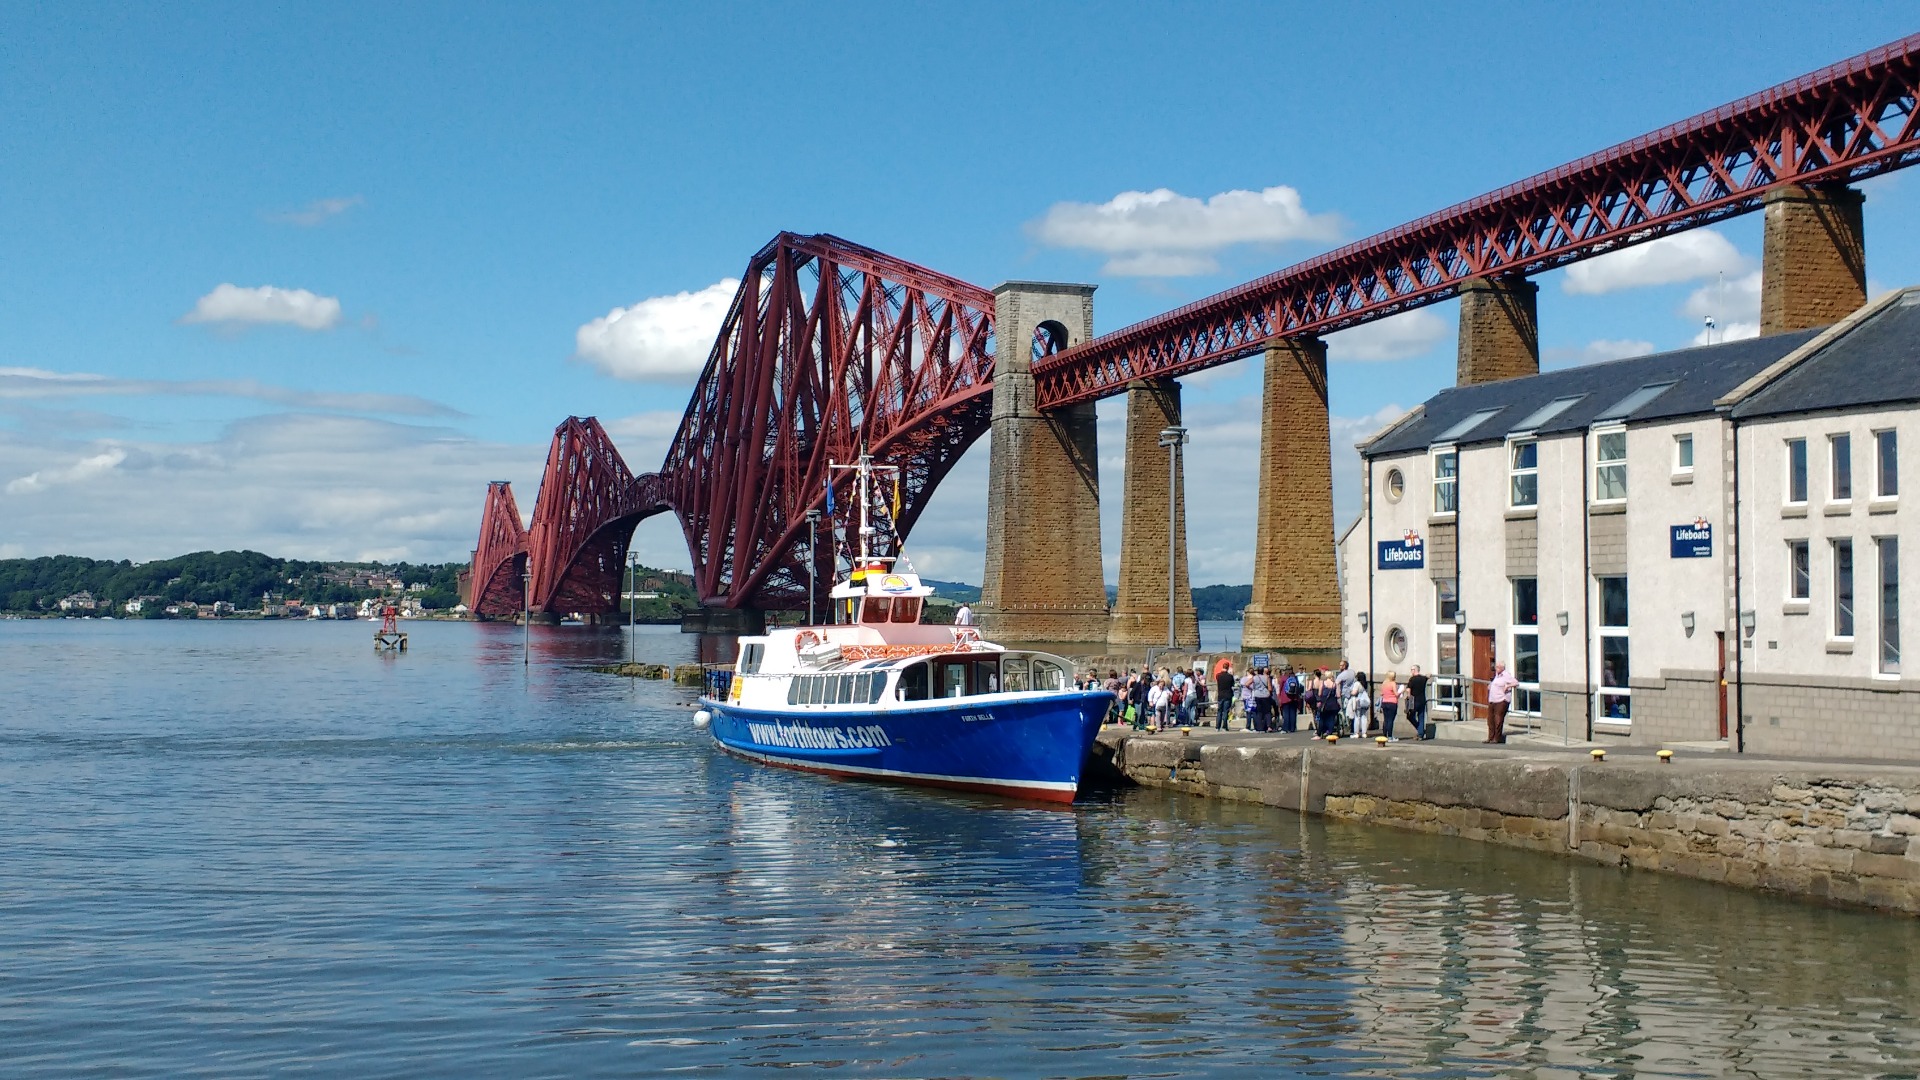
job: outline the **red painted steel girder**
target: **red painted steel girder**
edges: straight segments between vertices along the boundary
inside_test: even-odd
[[[1097,337],[1034,366],[1038,404],[1053,409],[1117,394],[1133,379],[1183,375],[1253,354],[1270,340],[1328,333],[1450,298],[1468,278],[1527,275],[1759,208],[1766,192],[1789,184],[1848,183],[1920,161],[1920,33],[1130,327]]]
[[[508,481],[493,481],[488,486],[478,543],[473,555],[470,608],[475,615],[492,617],[512,615],[522,610],[525,594],[522,573],[528,549],[526,528],[522,521]]]
[[[635,477],[596,418],[570,417],[555,430],[527,539],[533,611],[548,613],[609,614],[618,610],[620,580],[633,527],[642,518],[664,510],[657,476]]]
[[[707,605],[771,610],[806,607],[806,510],[823,508],[828,462],[849,463],[864,444],[881,463],[902,466],[900,533],[906,535],[940,480],[990,422],[994,299],[989,291],[833,236],[782,233],[752,257],[660,474],[664,500],[678,513],[690,547],[698,592]],[[830,526],[822,521],[818,583],[824,592],[833,566]],[[842,508],[850,502],[844,482],[836,490]]]

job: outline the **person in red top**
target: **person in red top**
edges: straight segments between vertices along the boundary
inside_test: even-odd
[[[1488,743],[1506,744],[1504,724],[1513,692],[1519,687],[1516,679],[1503,663],[1495,662],[1494,675],[1488,690]]]

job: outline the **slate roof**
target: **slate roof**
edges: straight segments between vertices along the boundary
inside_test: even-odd
[[[1519,424],[1556,399],[1576,396],[1580,399],[1532,430],[1541,435],[1584,429],[1642,387],[1671,381],[1672,385],[1630,411],[1611,419],[1643,421],[1713,413],[1715,402],[1816,336],[1820,330],[1805,330],[1549,371],[1533,376],[1447,389],[1427,401],[1421,414],[1397,426],[1363,450],[1368,457],[1389,456],[1425,448],[1442,441],[1439,436],[1480,410],[1500,410],[1482,423],[1450,441],[1462,446],[1501,441],[1519,430]],[[1920,320],[1897,340],[1920,343]],[[1920,390],[1920,373],[1909,374]]]
[[[1908,288],[1782,374],[1732,407],[1732,415],[1739,420],[1853,407],[1920,402],[1920,288]]]

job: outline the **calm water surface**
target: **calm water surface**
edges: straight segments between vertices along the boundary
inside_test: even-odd
[[[1439,839],[1134,791],[1053,810],[830,781],[742,764],[709,749],[676,690],[581,671],[625,650],[613,631],[537,629],[526,669],[517,628],[415,624],[405,658],[376,658],[368,624],[0,623],[0,1072],[8,1076],[270,1074],[385,1076],[744,1074],[759,1065],[868,1076],[1181,1076],[1912,1077],[1920,1067],[1920,928],[1912,921],[1811,907],[1715,887]],[[642,632],[643,659],[690,658],[692,641],[674,632]]]

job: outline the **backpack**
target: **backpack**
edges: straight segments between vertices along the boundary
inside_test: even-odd
[[[1289,698],[1296,701],[1301,698],[1303,687],[1297,675],[1289,675],[1284,686],[1284,692]]]

